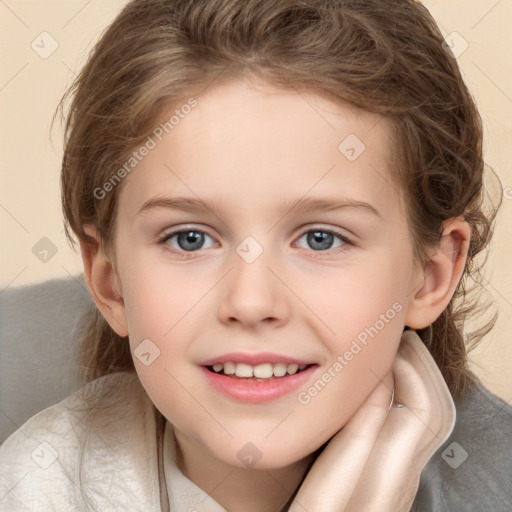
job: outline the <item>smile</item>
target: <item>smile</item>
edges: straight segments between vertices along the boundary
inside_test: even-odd
[[[232,401],[255,404],[268,402],[283,398],[304,387],[320,367],[318,364],[277,354],[264,353],[254,354],[232,353],[204,361],[199,365],[209,387],[217,394]]]

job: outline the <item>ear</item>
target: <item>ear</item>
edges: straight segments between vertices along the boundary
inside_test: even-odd
[[[431,249],[429,259],[423,266],[418,268],[417,278],[420,283],[412,292],[413,296],[409,302],[405,320],[405,324],[414,329],[422,329],[434,322],[448,305],[463,274],[468,252],[471,232],[470,226],[461,216],[444,221],[442,235],[437,245]]]
[[[112,264],[105,255],[101,246],[101,239],[96,229],[93,225],[84,225],[84,230],[90,239],[86,240],[79,240],[86,281],[92,297],[96,305],[111,327],[119,336],[124,337],[128,335],[126,312],[119,279]]]

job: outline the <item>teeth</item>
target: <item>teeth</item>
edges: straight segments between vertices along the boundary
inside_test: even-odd
[[[253,367],[249,365],[242,363],[238,363],[240,364],[237,364],[235,373],[237,377],[246,377],[248,378],[253,377]]]
[[[292,375],[296,373],[297,373],[298,369],[298,365],[296,364],[289,364],[287,367],[287,373],[288,373]]]
[[[244,378],[269,379],[273,377],[284,377],[286,374],[293,375],[300,371],[304,370],[307,366],[306,364],[297,364],[275,363],[277,364],[266,363],[255,366],[243,363],[225,362],[227,363],[215,363],[212,367],[215,373],[222,373],[225,375],[235,375],[238,377]]]
[[[271,364],[267,363],[266,364],[262,364],[255,367],[254,368],[253,372],[255,377],[260,378],[266,379],[272,377],[273,375],[273,368]]]
[[[237,366],[233,363],[228,362],[223,365],[220,365],[224,367],[224,374],[229,375],[235,374],[236,367]]]
[[[285,375],[287,371],[287,365],[283,363],[278,363],[274,365],[273,374],[277,377],[281,377]]]

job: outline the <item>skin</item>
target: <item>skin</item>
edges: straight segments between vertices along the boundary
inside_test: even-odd
[[[391,133],[385,119],[317,95],[277,90],[260,82],[241,80],[214,84],[197,97],[198,105],[125,177],[119,199],[115,262],[104,256],[94,225],[86,228],[93,241],[80,242],[86,279],[96,304],[114,330],[121,336],[129,335],[132,352],[147,337],[160,349],[160,355],[149,367],[134,359],[140,380],[155,405],[174,426],[181,471],[228,510],[277,511],[299,484],[318,449],[349,421],[381,383],[388,383],[404,325],[419,329],[432,323],[448,304],[463,271],[469,239],[469,226],[460,218],[448,221],[438,246],[430,250],[430,259],[424,266],[415,261],[403,201],[393,175]],[[272,352],[306,360],[319,366],[304,391],[341,357],[365,328],[374,325],[395,303],[400,309],[351,361],[307,404],[300,403],[295,392],[266,404],[245,404],[225,398],[208,386],[198,366],[201,361],[230,352]],[[302,196],[366,202],[380,213],[361,207],[345,207],[338,210],[290,214],[285,205]],[[181,196],[215,202],[218,212],[192,213],[160,207],[137,213],[150,198]],[[193,252],[185,239],[172,238],[162,245],[157,242],[164,234],[180,230],[205,232],[204,244]],[[348,134],[356,134],[367,148],[355,161],[349,161],[337,148]],[[264,251],[249,264],[235,250],[248,235],[254,238]],[[246,467],[236,454],[248,441],[254,444],[263,456],[253,468]],[[346,244],[336,236],[317,246],[307,241],[307,232],[336,230],[351,242]],[[390,384],[383,400],[389,404],[392,388]]]

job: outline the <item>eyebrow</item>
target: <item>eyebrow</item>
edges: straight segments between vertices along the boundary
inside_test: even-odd
[[[382,219],[380,212],[373,206],[367,202],[354,200],[341,200],[338,198],[299,198],[290,203],[284,203],[282,206],[282,211],[295,214],[322,211],[331,211],[346,208],[353,208],[370,213]],[[181,210],[191,213],[203,213],[210,211],[216,214],[221,213],[221,209],[213,202],[208,201],[195,198],[177,197],[172,198],[157,196],[146,201],[139,210],[137,215],[142,214],[156,208],[161,208]]]

